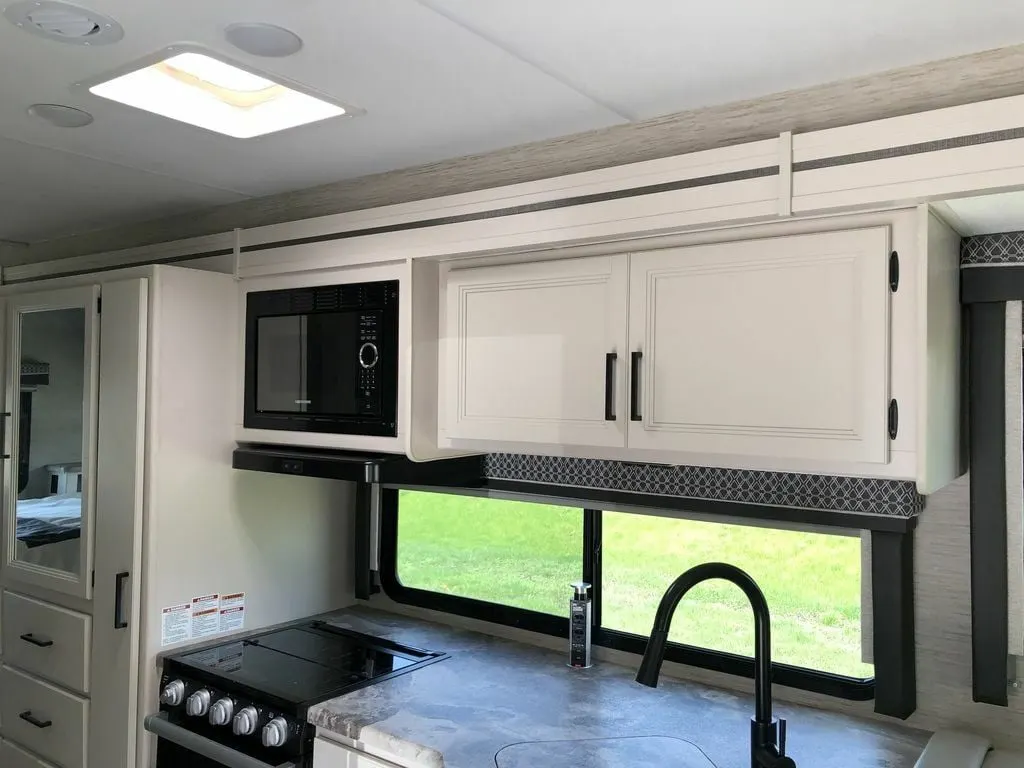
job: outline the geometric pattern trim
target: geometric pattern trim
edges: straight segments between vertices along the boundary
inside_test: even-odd
[[[964,238],[961,243],[961,266],[972,265],[1024,263],[1024,232],[1017,232],[983,235]]]
[[[924,497],[918,495],[914,481],[906,481],[689,466],[678,466],[605,460],[498,453],[487,455],[485,462],[485,475],[492,479],[511,480],[709,500],[728,501],[829,511],[882,515],[908,518],[918,515],[924,507]]]

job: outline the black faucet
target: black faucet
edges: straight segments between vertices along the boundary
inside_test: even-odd
[[[770,617],[766,600],[756,582],[746,573],[737,567],[723,563],[707,563],[691,568],[681,575],[669,586],[658,607],[652,631],[636,679],[637,683],[656,688],[667,642],[671,620],[680,601],[693,586],[710,579],[723,579],[740,587],[750,603],[754,614],[755,628],[755,663],[754,676],[755,698],[755,714],[751,722],[751,768],[796,768],[796,763],[785,755],[786,726],[784,721],[772,717]]]

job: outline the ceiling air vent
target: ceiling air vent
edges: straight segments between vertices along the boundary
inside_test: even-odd
[[[34,35],[64,43],[87,46],[114,43],[123,38],[123,29],[115,20],[100,13],[69,4],[52,0],[30,0],[12,5],[4,9],[4,16],[17,27]]]

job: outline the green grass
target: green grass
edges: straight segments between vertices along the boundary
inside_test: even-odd
[[[762,586],[772,614],[772,652],[776,661],[857,677],[871,676],[873,668],[860,662],[860,541],[855,538],[605,512],[603,519],[603,626],[647,636],[658,601],[670,582],[690,566],[713,560],[729,562],[747,571]],[[402,492],[400,501],[398,566],[400,582],[409,586],[567,616],[568,583],[581,578],[582,514],[578,509],[418,492]],[[671,635],[672,640],[747,655],[753,651],[752,615],[743,594],[730,583],[715,581],[698,586],[688,594],[676,614]]]

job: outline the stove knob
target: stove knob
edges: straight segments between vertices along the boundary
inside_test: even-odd
[[[240,736],[248,736],[254,734],[256,730],[258,718],[258,714],[255,708],[251,706],[247,706],[240,710],[234,717],[232,725],[233,734]]]
[[[262,744],[266,747],[280,747],[284,745],[288,738],[288,726],[286,721],[282,717],[277,717],[268,722],[264,727],[262,733]]]
[[[225,726],[232,722],[232,717],[234,709],[234,703],[230,698],[224,697],[215,702],[210,709],[209,714],[209,721],[211,725],[218,726]]]
[[[175,680],[168,683],[163,689],[160,698],[161,703],[172,707],[176,707],[182,704],[184,700],[185,688],[184,682],[180,680]]]
[[[200,717],[206,715],[209,708],[211,695],[207,689],[202,689],[192,694],[187,700],[186,705],[186,711],[189,716]]]

